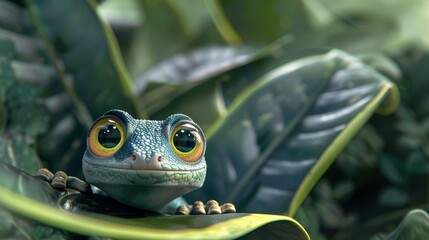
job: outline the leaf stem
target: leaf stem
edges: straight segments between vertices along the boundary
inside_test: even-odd
[[[219,1],[215,0],[204,0],[205,4],[214,24],[222,37],[227,43],[232,44],[237,44],[242,42],[242,40],[239,35],[230,23],[224,13],[224,12],[221,7]]]
[[[147,114],[142,105],[139,101],[135,93],[134,89],[134,83],[132,82],[124,63],[121,53],[119,50],[119,45],[114,34],[112,30],[100,17],[96,10],[96,2],[93,0],[87,0],[87,2],[97,19],[100,24],[106,40],[107,49],[112,61],[112,65],[113,65],[118,75],[119,82],[122,88],[124,95],[128,97],[132,104],[139,118],[148,118]]]
[[[45,45],[48,55],[48,56],[56,70],[59,78],[65,90],[71,99],[73,104],[78,112],[79,121],[88,128],[90,128],[93,122],[92,116],[90,114],[88,110],[84,104],[79,98],[73,88],[72,84],[67,80],[66,75],[64,69],[60,65],[57,56],[55,52],[54,47],[50,42],[47,36],[44,31],[42,26],[37,16],[36,10],[35,10],[33,5],[31,4],[31,0],[25,0],[25,4],[27,7],[30,18],[37,32],[41,38]]]
[[[269,158],[274,151],[287,137],[312,105],[313,102],[317,100],[317,97],[327,85],[328,81],[322,83],[316,93],[308,102],[308,104],[300,109],[296,116],[280,134],[262,151],[260,155],[232,188],[227,198],[227,201],[234,201],[239,195],[254,175]],[[230,107],[230,112],[234,111],[239,108],[241,104],[255,92],[269,82],[274,80],[279,76],[288,72],[289,70],[295,66],[287,63],[268,73],[244,91]],[[208,131],[208,140],[216,129],[216,123],[215,126]],[[315,61],[315,59],[306,59],[307,63]],[[220,120],[219,124],[225,120]]]

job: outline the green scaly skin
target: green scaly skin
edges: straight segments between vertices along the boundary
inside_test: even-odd
[[[176,198],[203,186],[206,174],[206,162],[204,157],[205,147],[205,139],[200,127],[187,116],[180,114],[172,115],[163,121],[141,120],[135,119],[125,112],[120,110],[112,110],[105,113],[102,117],[109,116],[115,117],[122,121],[125,127],[125,140],[122,147],[110,157],[103,158],[95,156],[88,147],[82,159],[84,176],[87,182],[99,188],[118,201],[128,205],[143,209],[161,212],[165,212],[167,208],[171,210],[184,203]],[[190,163],[183,160],[175,153],[170,143],[170,137],[175,126],[184,123],[189,123],[200,131],[204,145],[204,151],[201,158],[195,162]]]

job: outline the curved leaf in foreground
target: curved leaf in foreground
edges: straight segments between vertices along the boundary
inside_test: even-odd
[[[398,227],[391,233],[386,237],[387,240],[414,239],[429,239],[429,217],[428,213],[420,209],[416,209],[409,212],[404,218]]]
[[[251,214],[242,213],[217,215],[189,216],[168,216],[137,218],[122,218],[80,211],[76,212],[69,212],[58,209],[58,202],[61,196],[52,192],[47,184],[12,167],[5,164],[0,164],[0,207],[4,207],[14,213],[41,223],[77,234],[89,236],[99,236],[124,239],[211,239],[229,239],[241,237],[246,238],[291,239],[310,239],[300,224],[291,218],[285,216],[275,215]]]
[[[294,215],[314,185],[345,146],[373,113],[377,111],[387,113],[395,110],[399,97],[396,87],[385,77],[363,63],[358,59],[338,50],[334,50],[324,55],[310,57],[288,63],[272,70],[248,87],[229,107],[226,115],[217,121],[208,132],[208,146],[206,156],[209,166],[205,185],[201,190],[191,194],[191,198],[213,198],[222,201],[233,201],[237,206],[239,211],[281,213]]]

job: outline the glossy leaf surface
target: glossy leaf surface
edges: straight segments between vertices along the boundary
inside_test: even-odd
[[[416,239],[424,239],[429,238],[429,217],[428,213],[420,209],[416,209],[409,212],[404,218],[398,227],[391,233],[385,238],[388,240],[395,240]]]
[[[364,64],[356,58],[339,51],[334,50],[325,55],[306,58],[282,65],[268,72],[252,84],[229,105],[226,115],[218,121],[208,132],[208,147],[206,157],[209,166],[206,184],[201,191],[190,195],[195,198],[208,196],[223,201],[234,201],[240,211],[249,211],[294,214],[313,186],[352,137],[365,122],[377,109],[381,112],[391,112],[398,103],[397,89],[385,77]]]
[[[294,220],[288,217],[276,215],[248,214],[244,213],[216,215],[194,216],[160,216],[141,218],[127,218],[115,217],[86,212],[74,207],[72,212],[62,211],[57,207],[60,202],[69,195],[53,190],[47,183],[33,177],[9,165],[0,163],[0,205],[13,212],[41,223],[78,234],[89,236],[106,236],[114,238],[139,239],[146,238],[169,239],[185,238],[190,239],[228,239],[242,237],[251,239],[263,237],[269,239],[283,238],[288,239],[309,239],[304,229]],[[92,195],[82,195],[91,202]],[[70,195],[80,195],[78,192]]]
[[[200,118],[208,115],[199,113],[201,109],[206,109],[210,108],[211,114],[214,118],[218,117],[216,106],[212,106],[212,102],[220,106],[223,100],[218,98],[219,91],[224,91],[223,88],[227,87],[227,94],[241,87],[242,80],[244,76],[240,76],[232,81],[227,81],[236,76],[231,73],[238,69],[239,72],[247,71],[247,74],[252,75],[252,73],[265,70],[268,66],[261,67],[257,65],[255,70],[252,70],[252,66],[247,66],[262,59],[267,59],[271,60],[273,52],[277,51],[281,48],[285,48],[291,42],[290,38],[285,37],[263,48],[256,46],[213,46],[197,49],[188,53],[177,55],[158,65],[151,69],[136,80],[136,89],[140,97],[141,101],[147,104],[147,112],[156,119],[164,118],[176,112],[181,112],[196,118],[196,120],[204,127],[211,124],[215,121]],[[195,102],[191,106],[188,101]],[[160,95],[165,96],[159,100]],[[225,99],[226,103],[230,100]]]
[[[141,76],[135,80],[136,90],[140,94],[150,82],[159,83],[167,83],[175,85],[178,85],[182,83],[191,82],[203,79],[220,72],[222,72],[243,64],[249,61],[257,50],[250,47],[243,47],[212,46],[198,49],[186,54],[180,54],[169,59],[152,68]]]

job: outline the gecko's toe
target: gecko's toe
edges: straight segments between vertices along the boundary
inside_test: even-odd
[[[191,211],[191,205],[181,205],[183,206],[179,206],[176,210],[175,215],[190,215]]]
[[[221,208],[221,212],[224,213],[236,213],[236,209],[234,204],[230,203],[226,203],[222,205]]]
[[[35,177],[39,178],[49,183],[53,180],[54,176],[54,175],[51,171],[46,168],[42,168],[40,169],[39,169],[35,175]]]
[[[192,205],[185,205],[179,206],[176,210],[175,215],[211,215],[220,214],[235,213],[236,211],[234,204],[230,203],[226,203],[221,206],[220,206],[218,202],[214,200],[210,200],[205,204],[201,201],[197,201]]]
[[[222,212],[220,207],[217,201],[213,200],[211,200],[206,203],[205,210],[207,213],[208,214],[212,215],[213,214],[221,214]]]
[[[198,201],[196,201],[193,206],[192,209],[191,214],[194,215],[204,215],[206,214],[205,207],[203,203],[204,202]]]
[[[75,189],[83,193],[90,193],[92,192],[90,184],[76,177],[70,176],[69,177],[68,175],[66,184],[67,188],[70,188]]]
[[[51,181],[51,186],[58,189],[65,189],[67,185],[67,179],[68,177],[66,173],[62,171],[57,171],[54,175],[52,182]]]

